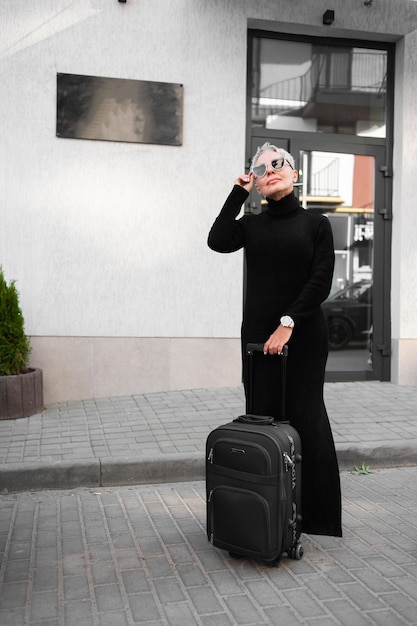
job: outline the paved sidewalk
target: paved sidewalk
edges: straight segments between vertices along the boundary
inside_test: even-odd
[[[209,626],[305,625],[310,626],[417,626],[417,467],[378,470],[367,476],[342,472],[344,538],[301,536],[306,555],[299,561],[283,558],[277,568],[245,560],[234,560],[208,543],[205,528],[204,481],[147,485],[11,494],[0,496],[0,625],[7,626]]]
[[[242,387],[168,392],[54,404],[48,406],[42,414],[21,419],[0,421],[0,491],[9,491],[87,486],[125,485],[198,480],[204,478],[205,443],[208,433],[215,427],[234,418],[244,412],[244,399]],[[404,387],[372,381],[347,383],[326,383],[325,398],[333,430],[341,469],[349,469],[364,462],[372,467],[417,465],[417,387]]]

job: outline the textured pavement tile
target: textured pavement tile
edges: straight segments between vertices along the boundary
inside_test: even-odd
[[[58,569],[49,567],[47,569],[43,568],[38,568],[34,569],[33,576],[33,592],[41,591],[54,590],[58,590]]]
[[[91,563],[91,572],[92,580],[94,585],[108,584],[111,583],[116,584],[118,581],[117,574],[115,571],[114,563],[111,561],[102,561],[96,564]]]
[[[6,565],[4,576],[4,580],[7,582],[14,582],[25,581],[28,579],[30,566],[30,560],[24,560],[22,561],[9,561]]]
[[[45,623],[47,620],[58,617],[58,600],[56,592],[45,592],[41,593],[33,593],[29,613],[30,622],[36,622]]]
[[[63,594],[66,601],[70,600],[74,600],[85,599],[89,598],[88,578],[84,575],[77,575],[73,576],[68,576],[64,577],[63,586]]]
[[[206,574],[199,565],[194,563],[192,564],[180,565],[176,568],[182,583],[185,587],[201,587],[205,584],[206,580]]]
[[[214,614],[202,616],[200,619],[203,626],[231,626],[232,622],[228,615],[224,613],[218,613]]]
[[[131,570],[122,571],[121,573],[125,590],[127,594],[137,594],[142,592],[146,592],[150,591],[150,584],[148,580],[144,570],[135,569]]]
[[[139,459],[146,459],[155,454],[171,454],[175,452],[187,454],[203,452],[206,436],[211,429],[244,411],[243,388],[238,387],[222,389],[200,389],[146,394],[142,396],[111,398],[63,403],[48,406],[42,414],[24,418],[12,425],[7,419],[0,423],[1,462],[5,464],[83,460],[108,458],[126,453]],[[370,381],[350,383],[326,383],[325,397],[337,444],[356,446],[366,441],[371,447],[397,443],[401,447],[408,439],[417,447],[417,389]]]
[[[0,623],[4,626],[22,626],[25,622],[25,616],[26,612],[25,608],[19,609],[18,607],[17,609],[5,610],[0,610]]]
[[[153,593],[149,592],[150,593],[144,593],[128,596],[129,608],[135,622],[144,623],[150,622],[148,624],[158,623],[161,617],[161,613],[159,609],[159,603],[156,601]]]
[[[5,583],[2,587],[0,598],[0,611],[7,609],[11,609],[19,607],[26,607],[28,584],[26,580],[22,582]]]
[[[382,602],[375,594],[364,585],[362,583],[354,582],[340,585],[340,590],[358,606],[361,611],[369,611],[375,609],[382,609]]]
[[[100,614],[98,617],[100,626],[129,626],[131,622],[126,616],[125,612],[109,611],[104,614]]]
[[[180,626],[188,624],[193,624],[197,623],[198,618],[192,608],[189,604],[184,602],[175,603],[164,606],[164,614],[168,624],[175,626],[177,625]]]
[[[327,611],[337,620],[336,623],[345,626],[369,626],[369,618],[361,612],[358,608],[349,603],[349,601],[343,599],[343,600],[333,600],[325,603]]]
[[[188,588],[188,594],[198,614],[204,614],[217,613],[222,611],[223,607],[219,599],[213,589],[206,585],[202,587],[192,587]]]
[[[122,609],[124,605],[123,597],[120,588],[116,583],[112,585],[107,585],[97,586],[94,588],[97,607],[98,612],[102,612],[115,610]]]
[[[236,623],[241,625],[256,624],[265,624],[266,622],[263,611],[258,608],[246,595],[235,595],[224,599],[226,605]]]
[[[83,600],[75,601],[65,602],[63,611],[64,615],[64,620],[65,626],[80,626],[81,624],[86,625],[94,624],[96,620],[93,620],[93,603]]]
[[[73,626],[142,624],[146,626],[197,625],[203,626],[281,624],[329,626],[415,626],[417,606],[417,517],[411,513],[417,502],[417,468],[382,470],[365,477],[342,473],[343,506],[346,520],[343,539],[303,535],[305,555],[301,562],[283,558],[277,568],[270,568],[260,563],[234,559],[209,544],[205,532],[205,491],[203,482],[137,486],[6,495],[0,498],[0,624]],[[53,538],[52,547],[46,540],[48,530]]]

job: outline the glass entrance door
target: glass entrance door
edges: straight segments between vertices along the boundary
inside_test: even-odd
[[[335,249],[335,267],[331,292],[323,307],[328,327],[330,349],[327,370],[335,372],[373,372],[372,342],[373,324],[373,300],[372,295],[374,258],[375,160],[374,156],[300,149],[299,154],[299,199],[305,209],[326,215],[332,226]]]
[[[328,324],[329,342],[329,355],[327,367],[327,380],[360,380],[373,379],[386,380],[389,375],[389,352],[384,349],[390,321],[385,318],[386,309],[384,264],[386,233],[385,196],[383,180],[384,149],[379,146],[342,144],[313,134],[281,137],[270,131],[268,136],[252,136],[252,155],[256,152],[257,147],[267,141],[286,149],[294,156],[299,172],[296,194],[305,210],[319,212],[328,218],[332,226],[335,248],[335,267],[331,293],[322,307]],[[257,192],[253,192],[246,208],[250,212],[262,211],[263,203]]]
[[[257,147],[268,141],[289,151],[294,157],[300,174],[297,192],[305,210],[322,212],[332,224],[336,253],[336,263],[331,294],[323,306],[328,325],[330,351],[327,368],[327,380],[390,380],[390,282],[391,196],[390,159],[392,144],[394,46],[390,44],[283,34],[255,30],[249,31],[248,62],[248,152],[255,154]],[[253,191],[245,209],[250,212],[262,211],[262,201]]]

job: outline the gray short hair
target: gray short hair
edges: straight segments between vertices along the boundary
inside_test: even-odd
[[[291,165],[294,170],[295,168],[295,161],[293,156],[289,152],[284,149],[271,144],[269,142],[265,142],[262,146],[258,147],[256,152],[251,161],[251,170],[256,163],[260,155],[265,152],[271,150],[276,152],[282,155],[282,157],[286,159]]]

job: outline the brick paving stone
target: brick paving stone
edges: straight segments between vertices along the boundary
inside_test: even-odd
[[[303,537],[306,554],[302,561],[283,560],[277,569],[244,560],[235,561],[206,543],[204,486],[202,482],[85,489],[68,491],[13,494],[0,496],[0,624],[147,624],[274,624],[277,613],[285,622],[323,626],[330,624],[417,624],[414,616],[417,606],[417,471],[415,467],[377,471],[384,454],[389,462],[411,460],[417,449],[417,389],[367,381],[363,383],[332,383],[325,385],[325,397],[337,444],[350,448],[349,463],[369,462],[373,473],[363,477],[343,472],[344,538]],[[18,462],[50,464],[53,459],[80,461],[95,458],[108,463],[112,455],[149,459],[155,454],[159,460],[180,449],[203,455],[206,434],[214,427],[244,411],[243,393],[241,387],[219,390],[192,390],[59,404],[34,417],[0,423],[0,460],[4,468]],[[384,451],[374,463],[372,454],[379,448]]]
[[[401,528],[398,522],[417,506],[417,467],[379,470],[365,477],[342,472],[343,505],[345,522],[343,539],[303,535],[305,555],[301,562],[283,558],[276,569],[246,560],[234,560],[208,543],[205,533],[205,495],[203,482],[163,484],[95,489],[8,494],[0,497],[0,624],[82,624],[172,625],[249,625],[287,623],[311,626],[417,625],[417,515],[409,515]],[[49,531],[54,539],[45,541]]]
[[[33,572],[33,591],[35,592],[39,591],[54,590],[58,590],[58,582],[57,569],[49,568],[35,568]]]
[[[166,457],[173,454],[196,455],[204,453],[205,440],[211,429],[244,411],[243,387],[218,389],[200,389],[153,393],[135,396],[58,403],[47,407],[43,413],[19,420],[3,420],[0,424],[0,464],[15,469],[20,462],[27,465],[26,471],[30,471],[30,465],[37,461],[45,465],[62,461],[87,463],[90,458],[106,464],[106,471],[101,475],[112,484],[117,484],[117,475],[123,481],[125,476],[117,462],[117,457],[128,456],[138,461],[150,459],[152,455]],[[375,465],[388,464],[410,462],[413,447],[417,451],[417,388],[401,387],[387,382],[326,383],[325,398],[336,441],[340,453],[358,463],[369,460]],[[65,481],[69,476],[56,465],[57,480]],[[94,475],[81,473],[78,479],[90,485]],[[380,450],[376,459],[372,457],[372,449]],[[6,477],[1,484],[2,489],[8,488]],[[17,489],[16,474],[12,485]],[[407,443],[409,449],[405,454],[404,447]]]

